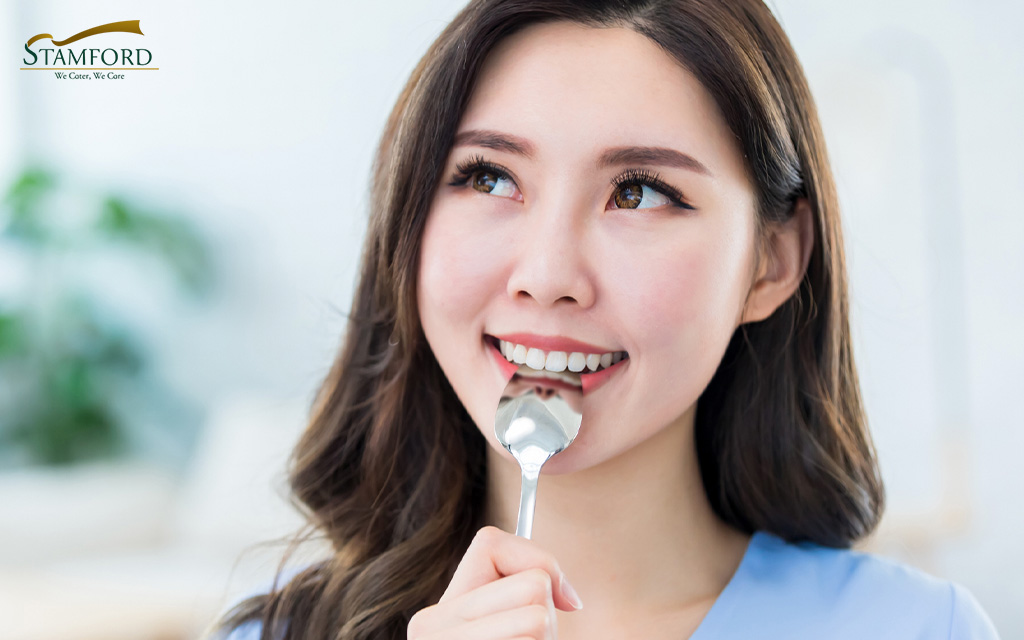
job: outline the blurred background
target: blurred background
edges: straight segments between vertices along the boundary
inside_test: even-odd
[[[345,326],[365,224],[370,159],[386,116],[416,61],[464,2],[198,2],[3,0],[0,11],[0,215],[0,612],[6,638],[25,640],[172,640],[197,637],[221,609],[270,580],[284,546],[262,543],[293,533],[302,523],[285,498],[284,463]],[[1017,37],[1024,5],[1006,0],[922,2],[779,0],[771,4],[802,59],[820,110],[844,208],[858,368],[890,498],[882,528],[862,546],[967,585],[1006,638],[1024,637],[1024,559],[1017,542],[1024,523],[1021,419],[1011,409],[1024,390],[1024,338],[1018,327],[1024,311],[1023,129],[1018,116],[1024,96],[1024,42]],[[49,71],[21,71],[26,39],[41,32],[63,38],[98,24],[138,18],[145,35],[105,34],[103,46],[149,48],[156,71],[128,71],[124,80],[59,80]]]

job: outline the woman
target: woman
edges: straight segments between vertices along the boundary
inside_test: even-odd
[[[837,202],[817,117],[802,71],[784,34],[761,0],[473,1],[438,38],[412,75],[388,121],[375,164],[371,221],[348,335],[293,456],[292,486],[313,524],[333,541],[334,556],[295,574],[283,587],[241,603],[222,626],[237,638],[468,638],[995,638],[991,624],[966,589],[848,547],[877,527],[885,493],[863,415],[849,338],[845,267]],[[519,486],[518,466],[493,438],[494,409],[515,368],[509,360],[581,372],[584,421],[576,443],[545,466],[532,541],[513,537]]]

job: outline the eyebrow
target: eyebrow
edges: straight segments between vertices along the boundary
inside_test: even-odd
[[[671,148],[643,146],[623,146],[605,149],[598,159],[598,167],[605,168],[611,166],[629,164],[644,164],[686,169],[709,177],[713,175],[708,168],[694,157]],[[534,145],[524,138],[491,130],[474,129],[461,132],[456,135],[453,146],[477,146],[507,152],[529,158],[535,157],[536,151]]]

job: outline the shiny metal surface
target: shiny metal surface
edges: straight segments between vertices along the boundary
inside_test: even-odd
[[[520,364],[520,370],[507,385],[498,404],[495,420],[495,434],[498,440],[519,462],[522,472],[522,488],[516,535],[531,538],[538,480],[542,466],[553,456],[567,448],[577,436],[582,419],[582,389],[566,382],[574,376],[578,381],[578,374],[568,372],[552,373],[550,379],[544,376],[544,372],[534,370]]]

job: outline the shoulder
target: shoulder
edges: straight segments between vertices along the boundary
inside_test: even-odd
[[[758,587],[753,595],[754,609],[764,613],[790,611],[790,631],[794,623],[806,627],[803,631],[809,637],[859,638],[863,637],[958,640],[974,639],[997,640],[998,636],[989,619],[973,595],[962,585],[935,577],[915,568],[884,557],[848,549],[835,549],[808,543],[788,543],[770,534],[759,532],[753,537],[745,568],[748,584]]]

